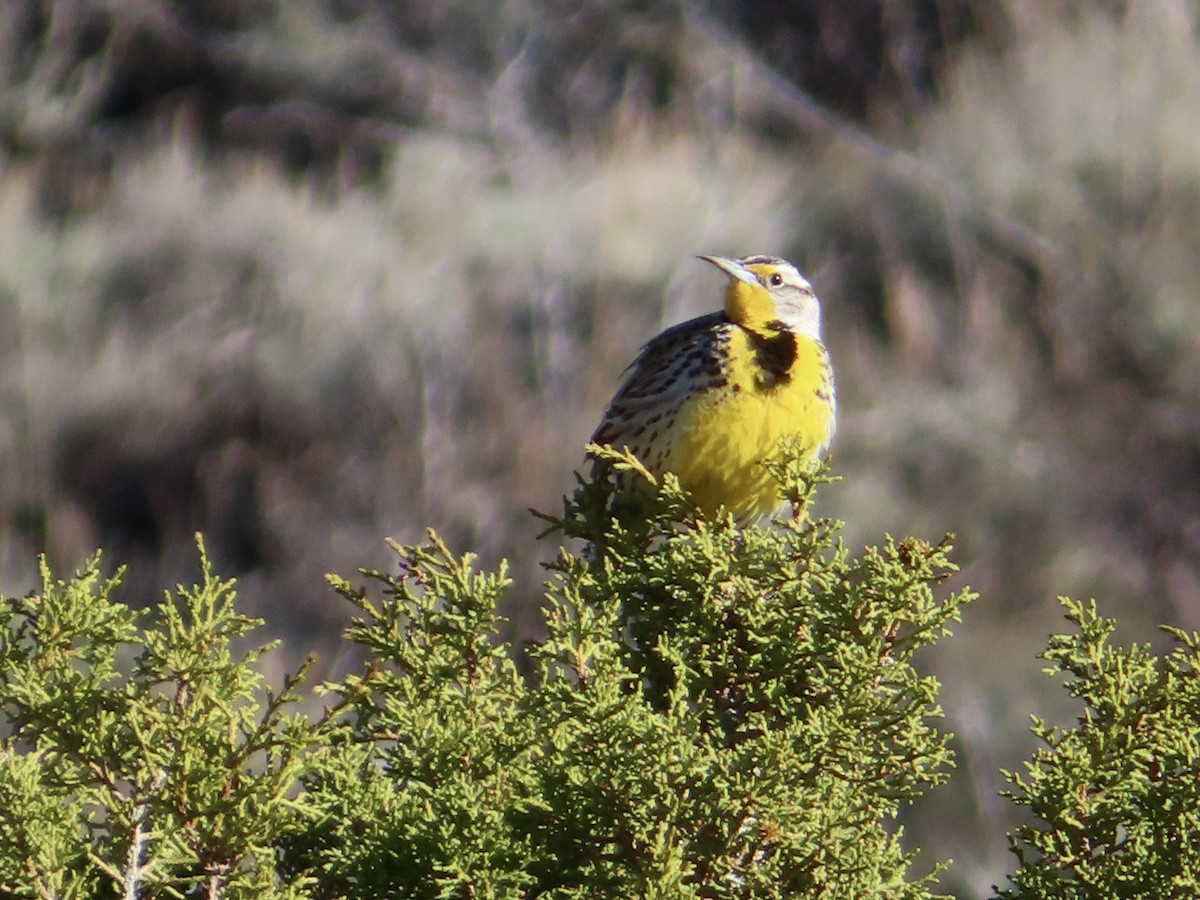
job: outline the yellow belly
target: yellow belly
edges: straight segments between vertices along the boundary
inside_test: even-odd
[[[757,383],[749,349],[736,344],[731,348],[729,389],[694,396],[681,411],[678,438],[674,441],[665,467],[676,474],[702,511],[711,514],[723,507],[741,520],[769,514],[780,505],[778,485],[761,463],[777,453],[781,439],[793,438],[814,460],[832,436],[834,411],[827,359],[823,349],[812,341],[802,340],[789,379],[767,389]]]

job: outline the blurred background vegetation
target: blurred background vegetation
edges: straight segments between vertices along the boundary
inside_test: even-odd
[[[822,296],[842,411],[833,464],[845,481],[824,491],[825,512],[846,519],[851,542],[955,531],[963,578],[982,593],[957,636],[926,662],[941,677],[960,773],[905,820],[913,845],[957,860],[943,887],[964,897],[986,895],[1008,866],[996,767],[1014,767],[1031,746],[1027,714],[1066,715],[1034,656],[1061,621],[1055,595],[1096,596],[1129,638],[1155,640],[1155,622],[1200,628],[1200,21],[1194,3],[1002,0],[762,0],[8,0],[0,5],[0,591],[20,594],[34,585],[36,552],[64,571],[99,546],[130,567],[126,600],[151,603],[162,586],[195,577],[192,532],[202,529],[219,572],[238,577],[248,610],[266,616],[296,657],[329,645],[350,612],[324,587],[322,572],[391,565],[382,535],[411,540],[432,524],[458,549],[514,561],[513,636],[536,632],[542,546],[527,507],[555,510],[606,401],[642,342],[663,327],[718,306],[721,279],[692,255],[774,252],[797,261]]]

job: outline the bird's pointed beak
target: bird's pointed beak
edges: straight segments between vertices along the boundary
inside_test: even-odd
[[[720,269],[733,281],[740,281],[755,285],[759,284],[757,276],[738,261],[717,256],[700,255],[698,258],[708,262]]]

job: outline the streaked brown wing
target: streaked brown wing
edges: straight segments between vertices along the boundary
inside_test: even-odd
[[[660,471],[667,445],[663,439],[675,425],[674,420],[687,397],[698,389],[718,387],[724,384],[721,360],[732,324],[719,312],[684,322],[666,330],[645,345],[632,366],[632,372],[611,401],[599,426],[591,438],[594,443],[608,444],[618,449],[626,446],[653,471]]]

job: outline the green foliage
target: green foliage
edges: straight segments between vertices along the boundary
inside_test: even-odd
[[[1098,615],[1094,604],[1062,600],[1076,632],[1053,636],[1045,655],[1048,674],[1069,676],[1065,688],[1084,708],[1075,728],[1054,728],[1035,718],[1033,730],[1044,745],[1025,766],[1025,773],[1004,773],[1017,790],[1008,795],[1035,820],[1016,829],[1009,838],[1020,865],[1001,898],[1190,897],[1200,896],[1200,656],[1200,635],[1167,628],[1178,644],[1161,659],[1144,646],[1114,647],[1109,643],[1115,623]]]
[[[265,695],[255,665],[268,647],[236,652],[256,622],[235,613],[231,583],[216,580],[201,546],[201,584],[169,597],[149,616],[114,601],[118,578],[101,579],[98,556],[74,580],[54,581],[44,566],[41,591],[8,604],[0,667],[0,701],[10,730],[0,751],[0,891],[31,897],[531,897],[928,897],[937,873],[913,874],[894,819],[902,805],[946,778],[948,736],[935,728],[937,683],[913,669],[913,652],[945,635],[967,594],[938,595],[952,566],[946,542],[891,541],[853,558],[837,538],[839,523],[810,515],[813,490],[829,478],[793,462],[775,467],[794,502],[794,515],[769,528],[696,518],[673,477],[638,494],[636,514],[611,478],[648,479],[633,458],[598,449],[598,476],[581,484],[549,527],[582,550],[560,549],[546,585],[545,637],[518,649],[501,641],[498,606],[510,585],[504,569],[482,574],[431,533],[423,546],[397,546],[398,573],[368,571],[369,590],[332,575],[332,583],[360,612],[346,636],[365,661],[361,670],[321,689],[332,704],[318,720],[283,713],[299,696],[303,671]]]
[[[302,820],[301,807],[290,795],[315,729],[304,717],[284,715],[303,673],[287,681],[280,693],[259,698],[261,678],[254,666],[269,645],[239,653],[234,645],[259,623],[235,613],[231,583],[216,579],[201,544],[201,581],[167,596],[152,620],[112,599],[120,575],[102,580],[99,554],[73,580],[55,581],[42,561],[42,589],[23,599],[5,599],[5,629],[0,635],[0,707],[10,730],[0,747],[0,889],[15,897],[177,897],[198,890],[206,896],[306,896],[304,878],[283,883],[276,874],[275,844]]]
[[[522,709],[523,685],[506,647],[493,642],[499,621],[495,606],[509,583],[504,574],[473,574],[469,555],[458,560],[432,532],[428,547],[395,547],[401,557],[399,576],[370,571],[370,578],[387,586],[388,594],[378,605],[340,578],[330,579],[364,614],[346,635],[370,653],[366,670],[331,688],[341,694],[341,709],[352,723],[331,731],[332,752],[320,760],[307,788],[318,813],[314,829],[293,847],[293,856],[319,869],[324,896],[511,896],[527,884],[525,839],[512,822],[538,801],[533,773],[538,757],[532,722]]]
[[[691,517],[676,481],[638,502],[638,515],[613,515],[612,486],[605,476],[583,483],[550,528],[587,544],[581,554],[560,550],[548,584],[545,638],[527,648],[527,677],[518,677],[511,649],[495,642],[504,575],[479,575],[434,537],[424,547],[398,547],[401,574],[367,573],[385,594],[378,603],[340,578],[333,583],[364,612],[349,637],[371,652],[365,672],[330,688],[342,697],[343,724],[307,788],[321,825],[292,847],[296,862],[313,869],[332,896],[480,897],[485,896],[626,897],[927,896],[932,876],[912,877],[892,819],[902,804],[945,777],[947,735],[935,731],[936,683],[912,669],[912,653],[942,636],[967,596],[936,597],[936,588],[952,569],[945,544],[890,541],[854,560],[836,539],[837,523],[807,515],[816,479],[790,468],[797,517],[771,530]],[[632,458],[605,456],[627,478],[646,477]]]

